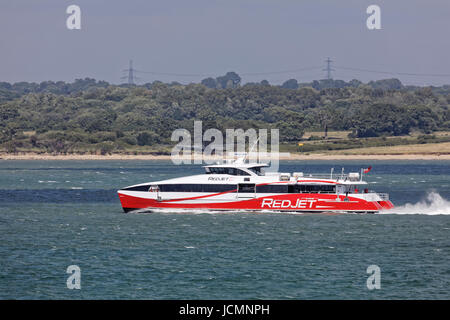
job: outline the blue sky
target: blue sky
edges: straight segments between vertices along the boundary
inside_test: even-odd
[[[135,68],[139,70],[179,74],[199,74],[191,77],[141,74],[141,83],[157,80],[187,83],[199,81],[209,74],[218,76],[232,70],[240,74],[257,73],[325,66],[324,60],[330,56],[336,68],[332,78],[348,80],[355,78],[365,81],[395,76],[338,68],[343,67],[405,73],[430,74],[450,74],[450,40],[450,1],[444,0],[419,1],[415,0],[378,1],[352,0],[226,0],[149,0],[108,1],[104,0],[3,0],[0,4],[0,81],[10,82],[55,80],[72,81],[77,78],[91,77],[118,84],[129,60],[133,59]],[[325,72],[319,69],[285,73],[242,76],[244,82],[267,80],[277,85],[292,77],[301,82],[324,78]],[[450,77],[411,76],[397,75],[404,83],[421,85],[428,84],[438,85],[450,83]],[[68,30],[66,26],[66,7],[72,4],[80,5],[82,30]],[[368,30],[366,26],[366,7],[375,3],[381,7],[381,30]]]

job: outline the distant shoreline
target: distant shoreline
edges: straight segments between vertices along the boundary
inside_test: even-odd
[[[290,156],[280,156],[279,160],[450,160],[450,154],[367,154],[309,154],[307,155],[303,154],[291,153]],[[101,155],[88,155],[74,154],[60,155],[27,153],[13,154],[0,153],[0,160],[171,160],[171,155],[125,155],[121,154]],[[190,159],[190,157],[180,158],[183,159]],[[215,160],[219,158],[211,158]]]

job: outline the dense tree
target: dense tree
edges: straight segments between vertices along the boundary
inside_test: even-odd
[[[282,88],[289,89],[298,89],[299,85],[296,79],[292,79],[285,81],[281,86]]]
[[[148,145],[152,145],[160,142],[159,139],[159,135],[154,132],[150,131],[146,131],[139,133],[137,137],[137,144],[141,146]]]
[[[207,78],[202,80],[201,83],[202,84],[207,87],[210,88],[216,88],[217,86],[217,81],[213,78],[209,77]]]
[[[219,88],[236,88],[240,85],[241,79],[239,75],[237,73],[233,72],[227,72],[225,76],[221,76],[216,78],[216,81]]]
[[[393,78],[394,79],[386,79],[374,81],[371,81],[368,83],[371,87],[375,89],[392,90],[399,90],[403,88],[403,86],[401,82],[397,79]]]
[[[391,104],[377,103],[376,104],[364,107],[361,113],[358,113],[354,120],[354,135],[357,137],[374,137],[384,135],[400,135],[409,134],[410,130],[413,125],[413,118],[407,113],[407,109],[403,107],[399,107]]]
[[[336,80],[326,80],[314,81],[308,86],[298,83],[299,89],[294,88],[296,81],[291,79],[281,86],[270,85],[267,81],[240,86],[241,78],[231,71],[222,77],[204,79],[201,84],[166,84],[158,81],[140,86],[127,87],[115,86],[92,79],[77,80],[73,83],[47,81],[39,84],[22,82],[13,84],[0,82],[0,148],[14,150],[21,146],[40,148],[53,152],[68,152],[77,147],[94,145],[108,154],[112,148],[125,148],[136,145],[147,146],[158,144],[169,144],[172,131],[179,128],[186,128],[192,132],[194,120],[203,120],[203,129],[217,128],[223,132],[227,129],[279,128],[281,141],[295,141],[301,138],[305,130],[323,130],[325,137],[327,130],[351,130],[354,137],[370,137],[407,134],[413,130],[430,133],[436,130],[448,130],[450,126],[450,86],[417,88],[399,86],[395,78],[381,82],[374,82],[370,85],[354,80],[347,82]]]

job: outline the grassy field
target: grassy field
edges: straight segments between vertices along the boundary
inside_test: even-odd
[[[281,156],[281,159],[322,159],[326,160],[345,159],[386,159],[411,160],[418,159],[441,160],[450,160],[450,142],[442,143],[416,144],[384,147],[373,147],[326,151],[319,151],[311,153],[297,152],[291,152],[289,156]],[[101,155],[97,153],[82,153],[54,154],[30,152],[28,151],[15,153],[15,154],[0,152],[0,159],[9,160],[159,160],[167,160],[171,159],[169,154],[164,154],[140,150],[135,150],[135,152],[124,152]]]
[[[398,136],[363,138],[348,138],[350,131],[329,131],[327,139],[323,139],[323,132],[306,132],[301,141],[296,142],[284,143],[280,144],[280,152],[294,154],[298,156],[317,156],[321,155],[328,156],[363,155],[424,155],[437,156],[450,155],[450,131],[433,132],[432,134],[415,133],[405,136]],[[50,155],[77,156],[86,157],[111,155],[124,156],[160,156],[165,157],[170,156],[173,147],[169,145],[163,145],[141,146],[136,145],[124,146],[115,150],[107,148],[103,151],[103,145],[110,146],[114,144],[111,142],[104,142],[99,144],[95,144],[77,145],[70,148],[66,151],[57,153],[48,151],[43,148],[35,147],[18,147],[12,152],[5,148],[0,149],[0,156],[13,155],[36,155],[41,156]],[[32,136],[35,132],[24,132],[25,137]]]
[[[417,144],[406,145],[402,145],[383,147],[377,147],[359,148],[343,150],[326,151],[322,154],[347,155],[399,155],[418,154],[441,155],[450,154],[450,142],[445,142],[441,143]]]
[[[285,152],[308,154],[326,153],[341,154],[354,154],[375,152],[377,154],[423,153],[432,152],[433,154],[449,152],[445,143],[450,143],[450,132],[446,131],[439,132],[435,132],[431,134],[415,133],[403,136],[391,136],[364,138],[352,138],[348,137],[349,131],[330,131],[326,140],[323,137],[323,133],[315,132],[307,132],[302,140],[295,143],[285,143],[280,145],[280,151]]]
[[[328,139],[347,139],[349,134],[352,132],[350,131],[328,131]],[[304,133],[303,138],[304,139],[306,140],[311,138],[312,137],[318,137],[322,138],[324,136],[324,132],[323,131],[319,132],[316,132],[308,131]]]

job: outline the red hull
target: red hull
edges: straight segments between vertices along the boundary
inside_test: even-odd
[[[220,202],[186,203],[187,198],[181,199],[175,199],[159,201],[157,200],[137,197],[118,193],[124,211],[129,211],[139,209],[166,208],[181,209],[201,209],[224,210],[255,210],[259,211],[264,210],[318,212],[336,211],[347,212],[377,212],[381,210],[390,209],[394,207],[390,201],[367,201],[356,197],[348,196],[347,200],[342,194],[338,197],[334,194],[292,194],[276,195],[247,199],[237,199],[234,201]]]

